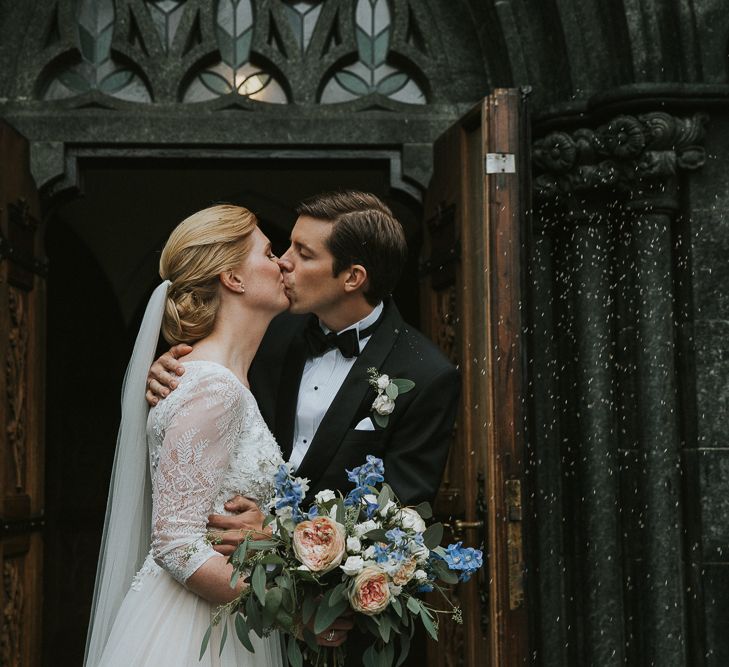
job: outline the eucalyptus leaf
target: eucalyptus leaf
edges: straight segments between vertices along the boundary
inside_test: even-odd
[[[443,525],[439,522],[430,525],[423,534],[424,545],[430,549],[433,549],[439,545],[443,537]]]
[[[411,596],[408,600],[407,605],[407,609],[414,614],[420,613],[421,607],[421,602],[416,598]]]
[[[458,576],[454,572],[449,569],[447,565],[444,561],[434,560],[434,568],[438,577],[446,583],[450,584],[454,584],[458,583]]]
[[[287,651],[287,655],[289,663],[292,667],[303,667],[303,656],[301,650],[295,637],[290,636],[288,640]]]
[[[426,501],[414,507],[414,510],[425,520],[432,518],[433,514],[432,508],[430,504]]]
[[[315,598],[311,597],[305,597],[302,608],[302,618],[304,625],[309,623],[316,608],[317,604]]]
[[[382,652],[384,660],[384,666],[391,667],[394,657],[394,642],[387,642],[384,647]]]
[[[378,667],[377,654],[374,645],[370,645],[363,653],[362,658],[363,667]]]
[[[344,502],[342,498],[338,498],[336,501],[336,521],[344,526],[345,522],[346,514],[346,509],[344,505]]]
[[[346,590],[347,586],[346,583],[340,583],[332,590],[327,602],[328,606],[332,606],[342,600],[346,598]]]
[[[384,484],[379,494],[378,499],[378,511],[382,510],[392,498],[392,491],[388,485]]]
[[[381,637],[385,644],[389,643],[392,626],[391,622],[388,616],[383,613],[380,617],[379,629]]]
[[[265,605],[266,591],[266,576],[264,567],[258,563],[255,568],[252,575],[251,582],[252,587],[255,594],[258,598],[262,605]]]
[[[221,656],[227,639],[228,631],[228,625],[227,621],[223,621],[223,631],[220,643],[219,652],[219,656]]]
[[[249,543],[249,550],[263,550],[272,548],[277,546],[277,542],[270,540],[251,540]]]
[[[410,637],[407,633],[403,633],[400,638],[401,653],[394,667],[399,667],[403,664],[407,657],[409,653],[410,647]]]
[[[265,607],[268,613],[274,616],[276,615],[282,602],[283,591],[279,588],[275,587],[269,589],[265,594]]]
[[[323,603],[318,606],[314,624],[314,633],[317,634],[329,627],[349,606],[348,600],[344,599],[339,601],[338,603],[331,607]]]
[[[271,553],[263,557],[259,562],[262,564],[285,565],[286,561],[275,553]]]
[[[425,628],[428,633],[434,640],[438,641],[437,631],[434,624],[432,619],[429,614],[425,608],[421,606],[420,615],[422,621]]]
[[[401,603],[399,599],[395,597],[391,597],[391,605],[398,617],[402,618],[402,614],[403,612]]]
[[[373,418],[376,424],[382,428],[386,428],[389,422],[389,415],[382,415],[376,412],[373,412]]]
[[[259,637],[263,637],[263,627],[260,609],[256,603],[254,596],[249,596],[246,606],[246,619],[249,626]]]
[[[412,380],[399,378],[396,378],[391,380],[398,388],[400,395],[408,392],[414,388],[415,384]]]
[[[386,394],[390,399],[395,400],[399,393],[398,387],[394,383],[390,383],[387,387],[385,391]],[[378,83],[378,93],[380,88]]]
[[[367,539],[374,541],[385,541],[388,539],[386,535],[386,530],[379,528],[368,532],[363,536]]]
[[[242,645],[250,652],[254,652],[254,649],[249,637],[250,630],[243,615],[238,612],[235,617],[235,628],[237,636]]]
[[[212,625],[209,626],[204,635],[202,642],[200,651],[199,660],[201,660],[206,651],[209,641],[212,630]]]
[[[308,628],[304,627],[302,632],[303,632],[304,639],[307,645],[313,652],[318,653],[320,648],[316,641],[316,637],[312,631]]]

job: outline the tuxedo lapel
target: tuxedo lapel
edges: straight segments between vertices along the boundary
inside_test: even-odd
[[[382,321],[377,328],[352,367],[326,413],[297,472],[297,476],[308,477],[313,485],[326,468],[326,461],[330,460],[340,445],[355,416],[368,392],[374,393],[368,381],[367,369],[371,367],[380,368],[389,354],[405,323],[391,301],[386,304],[386,309]]]
[[[307,356],[307,346],[303,336],[303,331],[299,331],[293,338],[286,353],[276,405],[275,436],[283,455],[287,461],[292,451],[299,388]]]

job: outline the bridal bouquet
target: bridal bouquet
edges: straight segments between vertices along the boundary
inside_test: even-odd
[[[422,593],[441,589],[439,582],[451,584],[467,580],[482,566],[482,552],[457,543],[442,548],[443,524],[424,522],[433,515],[427,502],[414,507],[402,507],[384,479],[383,461],[368,455],[365,463],[346,474],[355,487],[345,496],[326,489],[316,494],[314,504],[305,511],[301,505],[308,489],[308,479],[294,478],[288,465],[281,465],[275,479],[276,493],[264,525],[272,526],[270,540],[245,539],[229,559],[233,565],[232,586],[243,576],[250,584],[236,600],[219,608],[203,641],[201,655],[206,651],[212,627],[228,614],[235,614],[234,626],[239,640],[252,652],[249,631],[262,635],[278,629],[287,634],[287,658],[292,667],[300,667],[305,657],[315,665],[337,665],[343,663],[343,649],[319,647],[314,638],[345,613],[352,613],[357,627],[375,638],[362,657],[365,667],[390,667],[396,659],[396,644],[399,644],[397,665],[405,659],[417,623],[421,623],[432,638],[437,640],[439,613],[449,613],[459,623],[462,613],[443,595],[450,608],[444,611],[431,607],[420,598]],[[227,639],[224,630],[221,643]]]

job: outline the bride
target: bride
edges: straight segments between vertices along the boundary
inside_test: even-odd
[[[282,460],[278,446],[263,421],[247,383],[248,368],[271,318],[288,307],[277,259],[251,211],[236,206],[218,205],[191,215],[172,232],[161,255],[160,274],[166,280],[155,290],[148,304],[124,382],[122,412],[84,664],[89,667],[191,665],[251,667],[273,667],[283,664],[279,636],[251,637],[256,653],[250,654],[236,638],[234,627],[228,627],[228,640],[218,657],[224,622],[214,628],[207,651],[198,663],[201,643],[215,607],[234,599],[246,584],[229,585],[232,566],[205,541],[207,515],[225,513],[224,502],[237,494],[254,497],[261,506],[273,496],[273,474]],[[146,376],[156,349],[160,329],[168,344],[193,343],[193,352],[184,358],[186,371],[177,390],[148,413],[144,397]]]

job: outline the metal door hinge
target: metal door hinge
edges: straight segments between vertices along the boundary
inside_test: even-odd
[[[504,173],[515,173],[516,171],[515,155],[510,153],[488,153],[485,158],[485,174]]]

